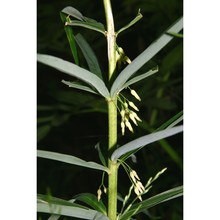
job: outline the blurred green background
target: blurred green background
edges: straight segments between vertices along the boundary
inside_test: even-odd
[[[71,77],[39,63],[37,69],[37,127],[38,149],[59,152],[76,156],[86,160],[99,161],[97,151],[94,146],[100,141],[103,150],[107,144],[107,112],[105,100],[97,96],[72,89],[63,84],[60,80],[76,80]],[[183,110],[183,39],[177,37],[139,71],[144,72],[157,65],[159,66],[159,72],[152,76],[132,86],[143,100],[139,103],[131,98],[137,105],[140,110],[139,115],[143,121],[135,130],[134,134],[127,132],[123,138],[119,133],[119,145],[151,132],[175,115]],[[117,44],[124,49],[127,56],[132,60],[146,48],[183,14],[183,0],[172,0],[168,1],[158,0],[112,0],[116,31],[132,20],[140,9],[143,16],[141,20],[129,29],[120,34],[117,40]],[[53,55],[74,62],[71,53],[59,13],[65,6],[73,6],[86,16],[92,18],[105,24],[105,18],[102,0],[70,0],[61,0],[37,0],[37,52]],[[136,154],[137,164],[128,159],[129,165],[137,171],[143,183],[165,167],[169,168],[154,184],[148,195],[150,196],[179,185],[183,184],[183,146],[182,133],[142,149]],[[37,168],[37,192],[43,194],[50,192],[53,196],[65,199],[70,199],[78,193],[89,192],[95,194],[101,182],[101,172],[44,159],[38,159]],[[151,219],[178,220],[183,219],[182,199],[178,198],[152,208],[148,210],[148,215],[140,215],[135,219]],[[81,33],[95,52],[104,75],[107,75],[107,54],[105,38],[99,33],[77,27],[73,30],[75,34]],[[122,195],[126,195],[130,184],[124,170],[119,169],[119,191]],[[88,68],[81,52],[79,50],[80,66]],[[39,214],[39,219],[47,219],[48,215]],[[125,91],[126,96],[131,96]],[[66,217],[60,219],[72,219]]]

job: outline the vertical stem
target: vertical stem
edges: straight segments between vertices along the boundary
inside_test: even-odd
[[[109,80],[110,80],[115,70],[116,64],[116,49],[115,51],[116,45],[116,39],[114,27],[114,22],[111,5],[111,1],[109,0],[103,0],[105,11],[107,27],[107,47],[108,53],[109,71]]]
[[[110,172],[108,178],[108,216],[110,220],[116,220],[117,216],[117,183],[118,167],[117,163],[110,160],[110,155],[116,146],[117,142],[117,99],[116,97],[112,97],[108,102],[108,116],[109,134],[108,149],[109,155],[108,166],[110,170]],[[107,39],[108,61],[109,66],[108,73],[108,77],[110,81],[115,71],[116,63],[116,40],[114,27],[114,23],[111,5],[111,1],[109,0],[103,0],[104,7],[105,11],[107,27],[107,34],[106,32]]]

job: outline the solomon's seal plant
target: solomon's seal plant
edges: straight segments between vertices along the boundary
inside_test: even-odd
[[[124,89],[128,89],[133,97],[141,103],[141,99],[136,91],[130,86],[158,72],[157,66],[144,73],[134,76],[141,67],[146,63],[170,42],[175,36],[166,33],[174,33],[178,34],[183,28],[183,22],[181,17],[167,30],[137,57],[132,61],[126,56],[123,49],[115,43],[118,35],[133,25],[143,17],[139,10],[137,16],[129,23],[115,32],[114,22],[110,0],[103,0],[104,9],[106,18],[106,27],[101,23],[85,16],[76,9],[70,6],[63,9],[60,14],[70,46],[74,61],[74,63],[49,55],[43,54],[38,54],[37,57],[38,62],[49,66],[79,79],[78,82],[62,80],[63,83],[72,88],[98,95],[105,99],[108,110],[108,155],[106,160],[98,145],[97,147],[102,164],[85,160],[69,155],[48,151],[38,150],[37,156],[41,158],[45,158],[75,165],[103,172],[102,181],[97,190],[97,195],[86,193],[75,196],[69,200],[63,200],[52,196],[48,199],[47,195],[38,195],[38,212],[50,213],[52,219],[57,219],[62,215],[84,219],[103,220],[127,220],[151,207],[166,201],[182,196],[183,190],[182,186],[179,186],[150,197],[145,196],[152,186],[152,183],[167,169],[165,168],[159,172],[144,185],[136,171],[129,166],[125,161],[135,153],[151,143],[155,142],[179,133],[183,131],[183,126],[174,126],[181,121],[180,117],[169,120],[167,124],[156,131],[138,138],[121,146],[118,143],[118,133],[117,128],[119,124],[123,136],[125,133],[125,128],[134,133],[133,123],[136,126],[143,121],[138,115],[139,110],[135,103],[128,99],[122,92]],[[97,60],[89,45],[80,34],[74,35],[74,27],[85,28],[99,33],[106,39],[107,43],[108,73],[108,82],[105,82]],[[118,185],[119,181],[118,172],[120,165],[122,165],[131,183],[128,194],[121,198],[122,204],[121,210],[119,209],[118,202]],[[78,45],[86,59],[89,69],[89,71],[79,66],[79,59],[76,45]],[[105,205],[102,201],[103,192],[108,196],[108,201]],[[121,63],[127,63],[127,66],[120,72],[116,71],[121,69]],[[108,185],[104,186],[104,180],[107,175]],[[78,201],[82,201],[85,205],[78,204]],[[118,122],[118,114],[120,118]]]

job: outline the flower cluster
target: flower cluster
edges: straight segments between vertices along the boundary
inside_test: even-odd
[[[129,123],[129,119],[131,119],[133,123],[137,126],[137,121],[141,122],[142,121],[134,111],[132,111],[135,110],[135,111],[139,111],[139,110],[134,103],[128,100],[123,102],[122,103],[122,107],[120,112],[121,116],[121,125],[122,135],[124,135],[125,131],[125,127],[126,127],[133,133],[134,131],[130,122]],[[140,97],[138,95],[135,91],[136,90],[130,90],[132,95],[137,99],[140,101],[141,101]],[[133,110],[129,109],[130,106]]]
[[[140,183],[140,179],[137,174],[136,171],[132,170],[130,172],[130,176],[132,180],[134,188],[134,191],[135,193],[142,202],[142,199],[141,194],[145,192],[145,188],[141,182]]]

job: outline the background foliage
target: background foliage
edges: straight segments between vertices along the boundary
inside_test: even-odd
[[[98,161],[98,153],[94,147],[99,140],[102,146],[107,145],[107,110],[103,99],[96,96],[70,89],[60,81],[63,79],[67,80],[72,78],[44,65],[38,64],[37,84],[38,124],[38,149],[54,151],[73,155],[88,160]],[[182,82],[183,74],[183,45],[181,38],[177,38],[149,62],[140,70],[145,72],[158,64],[160,72],[138,83],[134,87],[141,97],[142,101],[139,106],[140,111],[139,115],[143,121],[135,130],[135,134],[126,133],[124,138],[119,136],[119,143],[122,144],[154,130],[183,109],[183,86]],[[172,0],[168,2],[161,0],[124,0],[118,1],[112,0],[116,31],[135,17],[139,8],[144,17],[136,24],[121,34],[117,40],[118,45],[122,47],[128,57],[132,60],[177,19],[183,14],[182,0]],[[71,53],[59,14],[60,10],[69,5],[75,7],[85,15],[106,24],[102,0],[93,1],[85,0],[81,1],[73,0],[54,1],[38,0],[37,4],[37,49],[39,53],[50,54],[73,62]],[[129,161],[145,182],[150,176],[154,176],[158,171],[165,167],[169,168],[154,185],[149,195],[157,193],[182,184],[182,133],[140,151],[136,154],[137,162]],[[43,194],[49,192],[53,195],[60,198],[69,199],[76,194],[86,192],[96,193],[102,177],[99,172],[44,159],[38,159],[38,173],[37,180],[38,192]],[[81,28],[75,28],[75,34],[80,32],[89,43],[97,55],[102,71],[107,73],[106,41],[100,34]],[[182,200],[177,199],[148,210],[152,216],[164,219],[182,219]],[[125,194],[129,186],[125,173],[119,170],[119,192]],[[81,66],[87,68],[83,55],[79,53]],[[40,214],[43,220],[46,215]],[[143,219],[149,218],[143,215]]]

